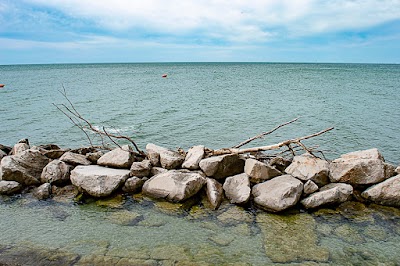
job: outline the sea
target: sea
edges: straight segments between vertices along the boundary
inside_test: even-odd
[[[400,107],[400,65],[392,64],[250,63],[123,63],[111,64],[0,65],[0,83],[5,85],[0,91],[0,144],[11,146],[21,139],[28,138],[31,145],[54,143],[63,148],[76,148],[89,146],[89,139],[60,109],[75,109],[97,129],[130,137],[143,149],[148,142],[174,149],[202,145],[212,149],[232,147],[247,139],[294,119],[299,120],[248,144],[243,148],[271,145],[286,140],[310,135],[330,127],[334,129],[322,135],[303,141],[305,145],[321,152],[330,161],[350,151],[378,148],[387,162],[397,166],[400,162]],[[111,199],[112,204],[96,201],[79,204],[75,202],[37,201],[28,196],[0,197],[0,264],[12,265],[12,258],[20,257],[19,265],[68,265],[278,265],[282,263],[297,265],[400,265],[400,210],[355,202],[332,209],[323,209],[310,213],[297,209],[281,215],[266,213],[250,206],[238,207],[225,202],[218,211],[210,211],[202,201],[191,204],[169,204],[165,202],[155,202],[140,195]],[[88,133],[93,144],[102,145],[102,140]]]

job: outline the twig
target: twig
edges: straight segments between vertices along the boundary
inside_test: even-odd
[[[262,138],[263,136],[268,135],[272,133],[282,127],[292,123],[298,120],[301,117],[299,117],[284,123],[277,126],[273,129],[269,131],[261,133],[261,134],[255,136],[248,139],[233,147],[234,148],[239,148],[247,144],[256,139]]]

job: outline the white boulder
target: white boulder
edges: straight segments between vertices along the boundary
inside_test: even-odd
[[[204,157],[205,153],[204,149],[206,148],[202,145],[197,145],[199,146],[194,146],[188,150],[184,161],[182,165],[182,168],[190,169],[191,170],[195,170],[199,169],[199,163]]]
[[[15,181],[8,181],[0,180],[0,194],[10,195],[16,193],[18,193],[21,189],[22,191],[22,185],[19,183]]]
[[[132,148],[128,145],[125,145],[120,148],[113,149],[112,151],[108,152],[103,155],[97,160],[97,164],[102,166],[106,166],[116,168],[122,168],[129,169],[134,161],[134,157],[132,152]]]
[[[400,207],[400,174],[388,179],[365,190],[361,195],[363,197],[371,201],[382,205],[386,205]]]
[[[223,189],[225,192],[226,197],[228,198],[231,203],[239,204],[243,204],[247,202],[250,198],[251,189],[250,188],[250,180],[248,175],[244,173],[238,175],[227,177],[223,185]]]
[[[150,175],[152,167],[150,160],[144,160],[140,162],[133,162],[130,168],[130,174],[131,176],[142,177],[146,177]]]
[[[223,187],[218,181],[212,178],[206,178],[206,191],[207,197],[210,203],[214,210],[218,209],[222,201],[224,196]]]
[[[58,159],[74,166],[79,165],[90,165],[91,163],[90,161],[85,158],[87,157],[81,154],[70,152],[66,152]]]
[[[315,157],[310,154],[306,153],[299,156],[295,156],[292,162],[285,170],[285,172],[301,180],[306,182],[306,181],[310,180],[317,184],[318,186],[322,186],[326,185],[329,181],[329,163],[326,161]]]
[[[73,167],[62,161],[58,160],[54,160],[45,166],[41,174],[40,181],[43,183],[49,183],[57,185],[60,185],[69,181],[70,173]]]
[[[315,208],[324,205],[341,203],[346,201],[350,198],[353,193],[353,188],[351,185],[342,183],[332,183],[323,187],[317,192],[312,194],[306,198],[301,201],[301,204],[306,208]]]
[[[229,176],[237,175],[238,174],[243,173],[244,169],[244,165],[245,163],[243,159],[238,156],[240,155],[234,154],[229,154],[227,155],[215,156],[204,159],[200,161],[199,165],[201,169],[208,177],[212,177],[218,180],[223,179]]]
[[[282,173],[274,167],[266,164],[255,159],[250,158],[245,161],[244,172],[250,177],[250,181],[253,183],[258,183],[263,182],[277,176],[282,175]]]

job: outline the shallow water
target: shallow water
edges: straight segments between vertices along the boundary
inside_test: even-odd
[[[124,200],[118,199],[113,202],[91,202],[81,205],[66,202],[62,203],[51,200],[38,202],[27,196],[14,198],[2,197],[0,207],[0,218],[2,230],[0,252],[0,263],[10,263],[11,259],[27,251],[38,252],[45,258],[51,257],[56,263],[31,255],[31,259],[40,258],[35,261],[39,265],[224,265],[278,265],[282,263],[295,264],[300,263],[336,265],[398,265],[400,258],[400,211],[397,209],[372,205],[368,207],[360,203],[348,202],[335,209],[322,209],[310,214],[295,210],[279,215],[238,207],[225,202],[219,210],[212,211],[202,204],[188,205],[154,202],[138,195],[134,197],[125,195]]]
[[[162,64],[89,64],[0,66],[0,81],[7,86],[0,90],[1,112],[0,143],[12,145],[21,138],[29,138],[33,144],[54,143],[68,147],[89,144],[82,132],[71,125],[68,119],[51,104],[66,103],[59,91],[64,85],[70,98],[80,112],[98,127],[106,126],[111,130],[117,130],[123,134],[133,137],[141,147],[150,142],[174,148],[178,147],[187,148],[194,145],[203,144],[211,148],[230,147],[250,137],[297,117],[301,116],[300,121],[284,128],[262,140],[254,142],[253,145],[268,145],[290,138],[307,135],[334,125],[335,130],[306,143],[311,145],[317,143],[329,158],[333,159],[342,153],[375,147],[380,149],[387,161],[396,164],[400,163],[399,150],[400,137],[398,133],[400,117],[399,101],[400,65],[342,64],[274,64],[252,63],[168,63]],[[168,73],[168,78],[161,78],[162,73]]]

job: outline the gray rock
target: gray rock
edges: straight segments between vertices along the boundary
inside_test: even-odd
[[[400,174],[400,166],[398,166],[395,170],[396,175],[397,174]]]
[[[243,173],[237,175],[226,178],[226,179],[223,185],[223,188],[225,192],[226,197],[228,198],[231,203],[239,204],[243,204],[247,202],[250,198],[250,193],[251,193],[249,176],[247,174]]]
[[[13,194],[17,193],[22,190],[22,185],[19,183],[15,181],[6,181],[0,180],[0,194],[10,195]]]
[[[145,182],[142,189],[143,193],[150,196],[154,198],[164,198],[170,201],[176,202],[180,202],[185,200],[196,194],[203,186],[206,182],[206,180],[202,174],[198,172],[193,172],[186,170],[170,170],[170,171],[156,175],[151,178]]]
[[[163,151],[168,151],[168,149],[161,147],[152,143],[148,143],[146,146],[146,150],[148,159],[150,160],[153,166],[161,166],[160,159],[160,152]]]
[[[283,175],[274,178],[263,183],[255,185],[252,189],[252,194],[254,197],[254,201],[256,204],[258,206],[269,211],[276,212],[282,211],[293,206],[297,204],[303,191],[303,183],[290,175]]]
[[[62,155],[68,151],[69,150],[54,149],[56,150],[42,150],[44,149],[40,150],[41,153],[47,157],[51,159],[59,159]]]
[[[192,170],[196,170],[200,168],[199,166],[199,162],[204,158],[205,153],[204,149],[206,148],[202,145],[197,145],[199,146],[194,146],[188,150],[184,161],[182,165],[182,168],[184,168]]]
[[[104,152],[100,151],[96,151],[98,152],[92,152],[88,153],[85,155],[88,160],[94,164],[97,164],[97,162],[104,154]]]
[[[307,181],[310,180],[317,184],[319,187],[326,185],[329,181],[329,163],[326,161],[315,157],[307,153],[299,156],[295,156],[292,163],[286,168],[285,172],[303,181]]]
[[[0,149],[0,162],[2,158],[8,155],[3,151]]]
[[[11,151],[10,155],[17,155],[29,149],[30,149],[30,148],[29,144],[23,142],[21,143],[16,143],[13,147]]]
[[[358,151],[345,154],[331,162],[330,167],[330,178],[331,182],[336,182],[347,183],[355,185],[366,185],[379,183],[388,178],[394,174],[393,166],[385,163],[383,158],[377,149],[369,149],[371,150]]]
[[[150,175],[152,167],[150,160],[144,160],[141,162],[133,162],[130,169],[130,176],[143,177],[147,177]]]
[[[168,172],[168,170],[161,167],[152,167],[151,172],[151,176],[152,176],[162,173]]]
[[[250,159],[245,160],[244,172],[250,177],[250,181],[253,183],[258,183],[263,182],[277,176],[282,175],[282,173],[274,167],[261,162],[255,159]]]
[[[142,179],[136,176],[135,176],[128,178],[125,182],[124,187],[123,185],[122,190],[127,193],[135,193],[140,191],[145,181]]]
[[[90,161],[86,159],[85,155],[75,153],[71,152],[66,152],[58,159],[74,166],[79,165],[90,165],[91,163]]]
[[[90,195],[96,197],[104,197],[108,196],[113,192],[119,188],[126,180],[129,176],[129,170],[121,169],[115,169],[94,165],[87,166],[78,166],[73,170],[71,171],[71,175],[70,177],[72,184],[85,191]]]
[[[278,157],[274,157],[267,163],[270,165],[274,167],[279,170],[279,171],[284,172],[286,168],[290,165],[292,161],[282,157],[276,156]]]
[[[51,185],[49,183],[45,183],[40,186],[34,189],[33,194],[37,199],[41,200],[46,199],[50,197],[51,189]]]
[[[1,161],[1,165],[2,179],[9,181],[16,181],[21,184],[26,186],[33,185],[40,185],[40,178],[43,168],[49,163],[49,159],[40,153],[39,151],[27,150],[17,155],[13,155],[4,157]]]
[[[116,168],[122,168],[129,169],[132,164],[134,160],[134,157],[132,151],[131,153],[132,149],[129,145],[125,145],[120,148],[117,148],[111,151],[106,153],[98,159],[97,164],[102,166],[106,166]]]
[[[312,180],[308,180],[304,185],[303,193],[306,195],[311,194],[317,191],[319,188]]]
[[[245,163],[243,159],[236,154],[229,154],[227,155],[215,156],[204,159],[200,161],[199,165],[202,171],[209,177],[213,177],[218,180],[231,176],[243,173],[244,169],[244,165]]]
[[[400,207],[400,175],[396,175],[388,179],[365,190],[361,195],[362,197],[378,204],[391,206]]]
[[[218,209],[222,201],[224,196],[223,187],[218,181],[212,178],[206,178],[206,191],[207,197],[210,203],[214,210]]]
[[[162,150],[164,151],[160,151],[160,162],[162,167],[169,170],[179,168],[184,160],[184,156],[178,152],[169,150]]]
[[[65,184],[69,181],[70,173],[73,167],[62,161],[58,160],[53,160],[48,164],[44,167],[43,172],[42,170],[40,181],[43,183],[49,183],[57,185]]]
[[[315,208],[323,205],[332,204],[336,204],[344,202],[348,200],[351,196],[353,192],[353,188],[351,185],[342,183],[332,183],[320,188],[319,192],[314,193],[309,196],[301,201],[301,204],[306,208]]]

